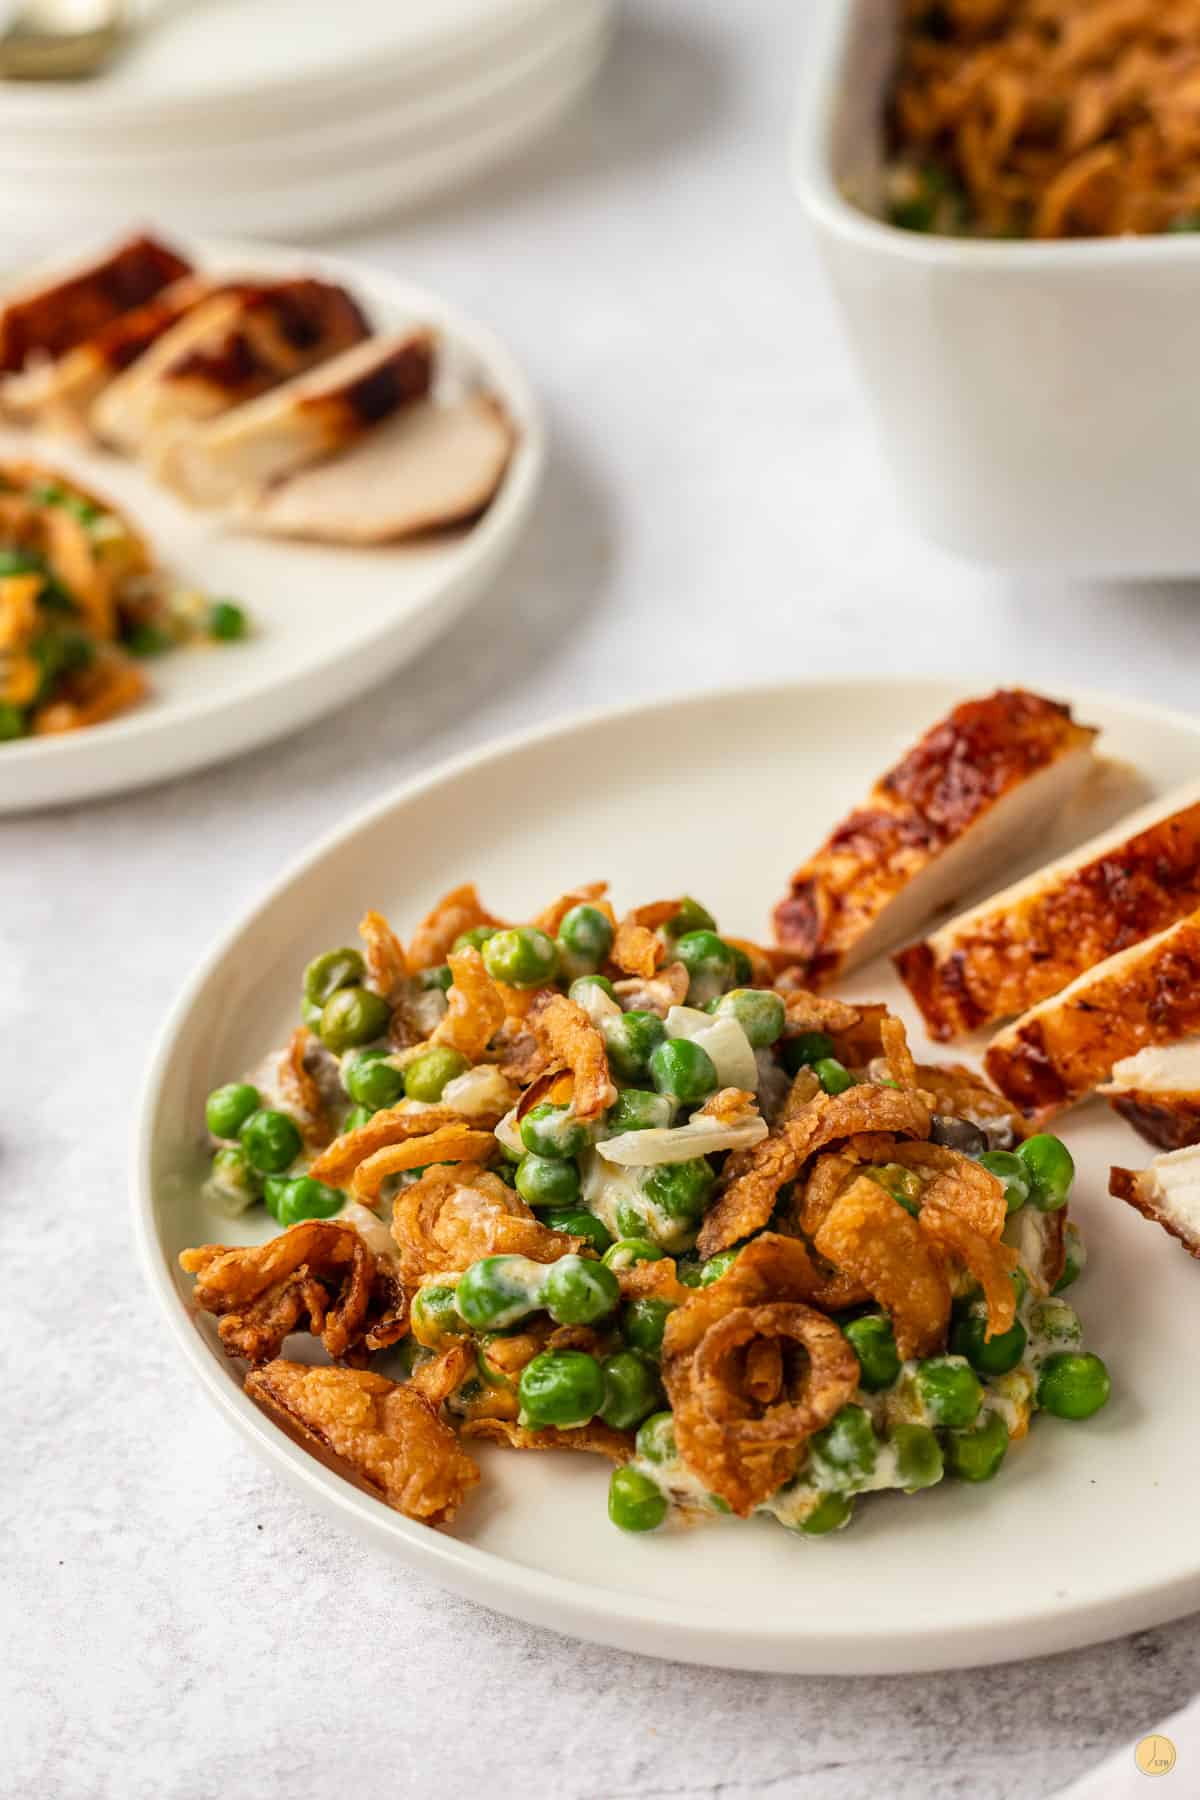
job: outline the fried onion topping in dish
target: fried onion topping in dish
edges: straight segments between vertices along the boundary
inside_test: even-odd
[[[1081,1350],[1079,1321],[1058,1292],[1079,1270],[1083,1250],[1065,1209],[1074,1166],[1058,1138],[1027,1135],[1010,1104],[968,1069],[920,1064],[888,1006],[809,992],[793,957],[721,934],[709,910],[687,895],[618,913],[602,881],[569,887],[525,923],[503,924],[468,882],[440,900],[405,946],[382,911],[360,913],[359,939],[316,955],[303,972],[300,1019],[284,1047],[209,1094],[205,1117],[211,1161],[204,1199],[248,1235],[277,1228],[263,1243],[207,1244],[182,1254],[203,1326],[251,1369],[246,1388],[265,1408],[389,1506],[435,1525],[449,1520],[479,1475],[459,1438],[524,1450],[588,1450],[612,1460],[609,1517],[624,1531],[762,1512],[807,1538],[847,1524],[859,1494],[921,1490],[944,1475],[986,1479],[1038,1408],[1081,1418],[1103,1401],[1104,1366]],[[289,1361],[288,1338],[306,1331],[331,1367]]]

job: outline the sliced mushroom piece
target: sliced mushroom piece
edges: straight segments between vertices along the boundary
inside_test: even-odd
[[[136,236],[105,255],[73,266],[48,282],[42,279],[10,294],[0,306],[0,372],[17,372],[34,360],[56,358],[84,341],[119,315],[146,302],[171,283],[190,273],[190,265],[172,249],[149,236]]]
[[[345,455],[315,466],[237,504],[234,514],[250,529],[269,534],[356,545],[382,544],[467,520],[482,512],[496,493],[515,445],[516,431],[498,401],[476,393],[454,404],[417,403],[376,429]]]
[[[91,413],[91,428],[106,442],[135,455],[155,455],[165,435],[206,422],[353,346],[367,336],[367,323],[353,298],[341,287],[312,279],[298,279],[230,288],[193,309],[102,392]]]
[[[241,491],[258,489],[345,449],[384,420],[427,396],[433,380],[435,344],[432,332],[422,329],[367,340],[258,398],[229,411],[193,434],[176,436],[149,460],[152,472],[187,499],[204,506],[228,505]]]
[[[104,388],[131,365],[193,309],[216,291],[213,283],[187,275],[142,304],[120,314],[52,362],[40,362],[8,379],[1,394],[5,413],[50,427],[75,431],[85,429],[90,410]]]
[[[1174,923],[1200,904],[1200,785],[1196,784],[1140,810],[1116,827],[947,923],[924,941],[903,950],[894,959],[934,1038],[945,1040],[1027,1010],[1106,957]]]
[[[1110,1193],[1130,1204],[1145,1217],[1182,1242],[1192,1256],[1200,1258],[1200,1146],[1189,1146],[1155,1157],[1147,1169],[1138,1172],[1116,1167],[1110,1170]]]
[[[995,1037],[985,1056],[985,1071],[998,1088],[1030,1118],[1046,1118],[1080,1100],[1110,1079],[1117,1063],[1150,1046],[1171,1044],[1200,1031],[1200,913],[1199,909],[1167,929],[1099,963],[1054,996],[1025,1013]]]
[[[793,873],[790,893],[775,907],[774,922],[778,944],[806,959],[808,984],[823,985],[914,933],[935,913],[979,890],[1012,854],[1013,842],[1033,843],[1064,805],[1092,765],[1096,730],[1074,722],[1068,706],[1024,690],[1002,691],[961,704],[935,726],[876,784],[865,803],[841,822],[817,853]]]
[[[1111,1080],[1097,1090],[1148,1142],[1166,1150],[1173,1150],[1200,1142],[1200,1038],[1191,1038],[1171,1045],[1151,1046],[1114,1064]]]

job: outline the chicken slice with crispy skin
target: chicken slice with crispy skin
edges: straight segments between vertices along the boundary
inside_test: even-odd
[[[274,1360],[247,1376],[246,1391],[257,1402],[302,1437],[318,1443],[374,1494],[405,1516],[433,1525],[450,1522],[480,1473],[429,1399],[412,1383],[398,1384],[369,1371],[303,1365],[285,1360]]]
[[[793,873],[790,893],[774,910],[778,944],[807,958],[807,981],[821,986],[909,935],[939,909],[980,888],[1010,854],[1013,840],[1035,840],[1090,769],[1095,730],[1075,723],[1067,706],[1023,690],[1003,691],[963,703],[932,728],[876,784],[865,803],[841,822],[817,853]]]
[[[171,283],[190,273],[190,265],[169,247],[147,236],[136,236],[105,255],[13,293],[0,306],[0,372],[17,372],[34,358],[56,358],[87,339],[122,314],[145,303]]]
[[[1115,1063],[1111,1079],[1096,1091],[1148,1141],[1163,1150],[1172,1150],[1200,1142],[1200,1038],[1190,1038],[1173,1044],[1149,1047]]]
[[[1192,1145],[1157,1156],[1146,1169],[1137,1172],[1115,1166],[1110,1172],[1110,1193],[1125,1201],[1184,1245],[1192,1256],[1200,1260],[1200,1146]]]

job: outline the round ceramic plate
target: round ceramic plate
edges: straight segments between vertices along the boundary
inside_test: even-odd
[[[377,329],[387,330],[411,321],[431,321],[442,330],[446,366],[456,374],[481,381],[499,395],[517,427],[518,443],[498,494],[477,524],[406,544],[367,549],[304,544],[234,532],[202,512],[191,511],[127,460],[24,431],[0,430],[0,456],[35,456],[110,496],[148,533],[161,561],[185,585],[242,601],[254,619],[251,639],[232,646],[184,649],[148,664],[151,696],[124,716],[79,732],[0,745],[0,813],[85,799],[173,776],[249,749],[329,711],[411,658],[452,624],[489,582],[513,547],[533,507],[544,458],[544,435],[537,406],[523,372],[492,335],[431,294],[379,272],[311,252],[243,244],[198,244],[184,247],[204,270],[322,274],[342,282],[361,300]]]
[[[1192,1504],[1200,1474],[1200,1426],[1187,1378],[1200,1271],[1179,1245],[1106,1194],[1109,1163],[1143,1164],[1150,1149],[1100,1104],[1080,1109],[1064,1128],[1079,1165],[1075,1207],[1092,1259],[1072,1298],[1115,1381],[1109,1409],[1083,1425],[1042,1416],[992,1484],[869,1498],[845,1533],[805,1541],[764,1518],[635,1537],[620,1534],[606,1520],[607,1465],[589,1456],[482,1451],[483,1478],[449,1532],[402,1519],[292,1442],[242,1395],[240,1368],[221,1355],[210,1319],[194,1317],[175,1258],[186,1245],[270,1235],[262,1214],[232,1225],[204,1209],[202,1123],[205,1092],[245,1070],[294,1027],[298,971],[315,952],[348,939],[367,905],[385,910],[405,933],[445,888],[471,877],[501,915],[528,916],[557,892],[579,881],[609,877],[618,908],[668,892],[692,891],[737,935],[759,936],[793,866],[919,733],[961,698],[995,684],[881,680],[814,684],[698,697],[585,719],[457,762],[375,806],[320,846],[212,953],[170,1016],[148,1076],[136,1146],[135,1208],[144,1261],[175,1338],[208,1398],[320,1507],[461,1593],[538,1624],[643,1652],[723,1666],[825,1673],[912,1672],[1054,1652],[1164,1620],[1200,1606],[1200,1550]],[[1135,765],[1153,793],[1195,777],[1200,729],[1194,721],[1082,694],[1076,713],[1103,728],[1102,750]],[[884,998],[913,1020],[890,969],[877,963],[843,986],[848,996]],[[1113,821],[1113,789],[1074,817],[1076,836]],[[1058,846],[1014,844],[1014,874]]]

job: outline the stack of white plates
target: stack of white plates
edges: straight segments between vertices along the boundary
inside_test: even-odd
[[[587,86],[606,50],[615,0],[190,0],[154,0],[139,13],[133,40],[108,71],[84,84],[0,82],[0,207],[6,235],[32,242],[126,225],[131,218],[154,218],[161,226],[285,236],[320,232],[426,199],[517,152],[554,124]]]

